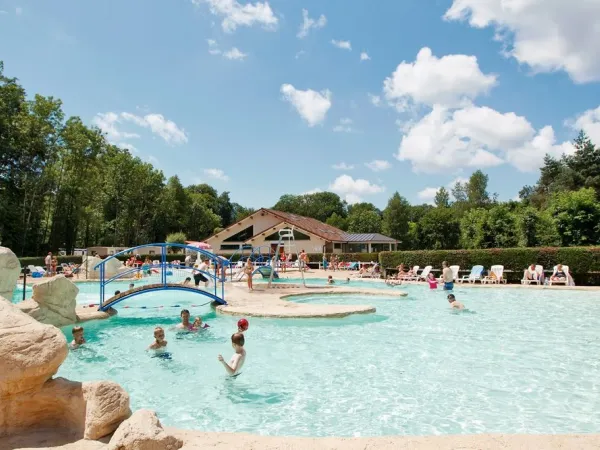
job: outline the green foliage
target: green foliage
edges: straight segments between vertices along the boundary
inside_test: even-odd
[[[469,271],[474,265],[481,264],[487,269],[496,264],[504,265],[505,271],[512,271],[513,275],[507,274],[511,282],[520,280],[526,267],[531,264],[541,264],[545,270],[550,270],[559,263],[568,265],[571,273],[577,282],[589,283],[592,276],[590,272],[600,272],[600,247],[543,248],[518,248],[462,250],[416,251],[384,252],[379,254],[379,260],[383,268],[388,269],[396,267],[402,263],[409,266],[418,265],[422,267],[432,265],[434,269],[440,270],[442,261],[447,261],[451,265],[459,265],[463,271]],[[594,282],[600,281],[596,278]]]
[[[342,217],[346,217],[346,210],[345,205],[337,194],[329,192],[317,192],[319,193],[300,195],[285,195],[281,196],[278,202],[274,205],[273,209],[281,211],[300,215],[314,218],[323,222],[325,222],[331,215],[335,213]]]
[[[554,218],[561,240],[561,245],[566,246],[589,245],[598,243],[600,236],[600,205],[597,201],[594,188],[585,188],[572,192],[561,192],[555,194],[550,202],[549,210]]]
[[[348,227],[348,223],[347,219],[341,216],[336,213],[333,213],[326,221],[327,224],[347,232]]]
[[[417,224],[417,236],[420,247],[434,249],[449,249],[458,247],[460,232],[459,224],[451,210],[448,208],[434,208],[425,214]]]
[[[383,234],[400,241],[400,248],[410,248],[409,231],[409,226],[411,207],[408,201],[397,193],[396,191],[389,200],[386,208],[383,213],[382,228]]]
[[[446,208],[450,206],[450,193],[443,187],[441,187],[436,193],[434,200],[436,207],[441,208]]]
[[[356,210],[349,214],[348,219],[348,232],[353,233],[377,233],[381,232],[381,217],[378,212],[366,209]]]
[[[181,232],[175,232],[167,235],[165,241],[166,243],[175,244],[180,244],[184,245],[187,240],[185,233]]]

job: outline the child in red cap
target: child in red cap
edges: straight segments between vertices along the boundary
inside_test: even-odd
[[[244,318],[241,318],[237,323],[238,329],[238,333],[243,333],[248,330],[249,324],[248,320]]]

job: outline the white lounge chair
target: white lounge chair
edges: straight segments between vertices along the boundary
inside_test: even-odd
[[[421,271],[422,272],[414,277],[406,278],[402,278],[403,281],[412,281],[416,282],[421,281],[426,281],[428,276],[432,269],[432,266],[427,266]]]
[[[471,274],[463,276],[461,279],[457,280],[463,284],[466,280],[470,283],[474,283],[477,281],[481,281],[481,275],[484,269],[485,268],[481,265],[477,265],[472,267]]]
[[[531,271],[529,267],[525,270],[528,271],[526,272],[538,274],[537,275],[536,279],[527,279],[524,274],[524,278],[521,281],[522,284],[529,285],[533,283],[540,285],[543,281],[543,266],[539,265],[535,265],[535,270],[536,271],[532,272]]]
[[[408,275],[400,278],[399,279],[406,281],[417,281],[419,277],[418,272],[420,266],[413,266],[412,270],[412,275]]]
[[[548,279],[548,285],[563,284],[566,286],[571,284],[572,278],[569,272],[569,267],[565,265],[562,265],[563,272],[565,273],[566,277],[566,279],[562,280],[552,280],[552,276],[556,273],[557,269],[558,266],[554,266],[553,271],[553,275]]]
[[[495,283],[499,284],[502,282],[506,283],[506,279],[503,278],[503,274],[504,266],[502,265],[493,265],[490,269],[490,273],[481,280],[481,283],[484,284],[488,283],[489,284]]]
[[[379,278],[382,274],[376,270],[379,266],[379,264],[375,263],[370,269],[366,269],[362,274],[359,274],[359,278],[375,278],[375,277]]]

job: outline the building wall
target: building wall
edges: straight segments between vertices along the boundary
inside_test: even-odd
[[[253,226],[253,235],[269,230],[281,223],[281,219],[275,217],[269,214],[265,213],[262,215],[258,213],[230,226],[221,232],[207,239],[206,241],[212,248],[215,253],[222,255],[232,255],[237,249],[226,248],[222,248],[223,245],[230,246],[237,245],[238,247],[245,243],[245,241],[229,241],[225,242],[226,239],[242,231],[251,225]],[[273,231],[274,233],[277,229],[276,227]]]

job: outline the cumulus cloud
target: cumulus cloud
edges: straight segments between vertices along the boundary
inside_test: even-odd
[[[191,0],[194,4],[198,5],[202,3],[207,3],[212,14],[223,17],[223,20],[221,24],[224,31],[230,33],[234,31],[240,26],[244,26],[251,27],[255,25],[259,25],[268,30],[274,30],[278,23],[278,19],[275,15],[268,2],[247,3],[243,4],[235,0]]]
[[[343,196],[346,201],[351,204],[361,202],[364,196],[373,195],[378,193],[385,192],[385,187],[371,183],[367,180],[363,179],[354,179],[348,175],[342,175],[338,177],[330,184],[329,189],[333,192]]]
[[[118,129],[118,125],[121,121],[119,115],[113,112],[108,112],[106,113],[98,113],[92,120],[92,124],[100,128],[110,143],[116,144],[119,140],[123,139],[140,138],[139,134],[121,131]]]
[[[422,201],[429,204],[433,204],[434,202],[435,196],[439,190],[442,186],[437,187],[427,187],[417,193],[418,198]],[[451,195],[452,190],[457,183],[465,183],[469,181],[468,178],[458,177],[446,185],[445,187],[449,193],[452,199],[452,193]]]
[[[331,44],[338,48],[351,51],[352,50],[351,43],[350,41],[335,40],[331,40]]]
[[[370,101],[373,105],[378,107],[379,106],[381,105],[381,97],[377,95],[374,95],[369,93],[368,96]]]
[[[352,124],[353,123],[352,119],[348,118],[341,118],[339,122],[333,129],[334,132],[343,132],[350,133],[353,131]]]
[[[238,48],[234,47],[232,49],[228,51],[223,54],[224,58],[231,60],[244,60],[247,56],[247,54],[242,52],[238,49]]]
[[[222,53],[222,52],[218,47],[218,45],[216,41],[212,39],[207,39],[208,46],[209,48],[208,52],[212,55],[218,55]]]
[[[600,40],[600,3],[596,0],[548,0],[542,1],[520,0],[453,0],[452,4],[443,17],[447,20],[467,21],[471,26],[477,28],[493,27],[496,31],[496,39],[503,42],[506,54],[514,58],[520,63],[528,65],[535,72],[565,71],[575,82],[582,83],[600,80],[600,48],[597,44]]]
[[[115,143],[120,140],[134,138],[139,138],[140,134],[120,131],[117,126],[126,122],[130,122],[138,126],[150,129],[151,132],[159,136],[169,144],[180,144],[185,143],[189,140],[184,130],[180,128],[172,121],[167,119],[162,114],[148,114],[141,116],[126,112],[119,113],[109,112],[107,113],[98,113],[92,120],[92,124],[96,125],[105,133],[107,138],[110,142]],[[120,142],[119,145],[124,145]]]
[[[332,96],[330,90],[325,90],[318,92],[310,89],[306,90],[300,90],[289,84],[283,84],[280,89],[283,95],[283,99],[291,104],[305,121],[312,127],[324,121],[326,115],[332,104],[331,100]]]
[[[209,177],[213,179],[224,181],[228,181],[230,177],[226,175],[223,170],[214,168],[208,168],[203,170],[204,174]]]
[[[541,167],[545,154],[557,156],[572,149],[569,143],[557,144],[552,127],[546,127],[537,132],[525,118],[512,113],[500,113],[490,108],[473,106],[453,111],[435,104],[432,111],[420,120],[407,126],[396,156],[398,160],[411,162],[415,172],[435,173],[464,168],[483,168],[495,166],[508,162],[523,172],[533,171]]]
[[[315,189],[312,189],[302,193],[301,195],[309,195],[318,193],[323,192],[322,189],[318,188],[313,188]]]
[[[323,14],[317,19],[310,18],[308,14],[308,10],[304,9],[302,11],[303,18],[303,22],[297,35],[297,37],[301,39],[307,36],[311,29],[319,29],[324,27],[327,23],[327,19]]]
[[[340,162],[342,163],[334,164],[332,167],[333,169],[338,170],[350,170],[354,169],[354,165],[347,164],[344,162]]]
[[[432,54],[431,50],[425,47],[420,50],[415,61],[411,63],[404,61],[398,65],[394,73],[384,81],[384,93],[387,100],[396,105],[399,110],[405,110],[410,103],[432,106],[436,104],[451,107],[463,106],[478,96],[489,91],[497,82],[495,75],[486,75],[480,70],[476,56],[459,55],[448,55],[438,58]]]
[[[585,131],[595,145],[600,145],[600,106],[597,108],[588,110],[578,116],[573,120],[567,121],[567,125],[576,131],[583,130]]]
[[[367,61],[371,59],[369,55],[365,52],[361,52],[360,56],[360,60],[363,61]]]
[[[384,160],[374,160],[365,164],[366,167],[375,172],[378,172],[387,170],[391,168],[391,164],[388,161]]]

